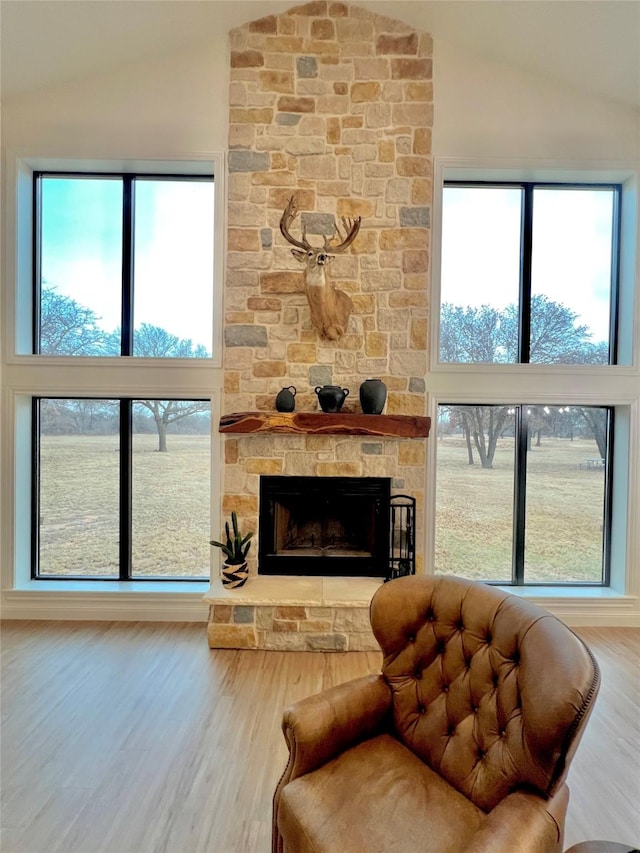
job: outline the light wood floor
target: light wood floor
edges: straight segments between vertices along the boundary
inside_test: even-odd
[[[374,653],[345,654],[211,651],[206,646],[205,626],[192,624],[5,622],[2,635],[2,832],[0,850],[10,853],[269,853],[271,796],[287,757],[279,725],[285,705],[339,682],[379,669],[380,657]],[[640,632],[623,629],[581,629],[582,634],[596,654],[603,671],[603,685],[595,711],[573,764],[569,781],[572,793],[565,846],[584,839],[605,838],[637,845],[640,838],[639,660]]]

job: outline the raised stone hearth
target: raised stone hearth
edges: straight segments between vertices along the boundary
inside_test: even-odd
[[[208,640],[210,648],[255,649],[307,651],[378,651],[379,647],[371,631],[369,619],[369,602],[383,581],[371,578],[323,578],[258,576],[250,579],[243,588],[227,590],[219,580],[214,582],[204,599],[210,606],[208,630]]]

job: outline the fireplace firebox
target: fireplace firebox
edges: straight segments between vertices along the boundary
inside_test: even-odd
[[[261,476],[260,483],[259,539],[258,570],[260,574],[284,575],[387,577],[389,570],[390,478]]]

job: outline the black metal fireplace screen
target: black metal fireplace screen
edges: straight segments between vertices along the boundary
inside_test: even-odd
[[[412,496],[404,495],[396,495],[391,498],[389,569],[387,580],[415,573],[415,532],[416,500]]]
[[[262,476],[260,483],[260,504],[258,569],[260,574],[299,575],[394,577],[415,572],[415,500],[406,496],[390,496],[390,478],[312,477],[290,477]]]

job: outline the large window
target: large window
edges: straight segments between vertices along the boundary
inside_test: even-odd
[[[438,361],[446,369],[437,396],[435,570],[509,585],[606,585],[610,579],[614,416],[603,369],[617,371],[619,266],[622,190],[618,184],[555,184],[536,182],[444,182],[442,194],[442,226]]]
[[[210,402],[198,400],[40,398],[34,401],[34,505],[32,577],[46,579],[74,579],[83,578],[121,580],[172,579],[205,579],[209,577],[210,477]]]
[[[607,364],[616,362],[615,318],[618,265],[620,186],[574,186],[537,184],[497,185],[447,183],[443,191],[443,224],[441,278],[440,361],[451,363]]]
[[[214,186],[212,177],[189,177],[36,173],[34,177],[35,245],[34,286],[34,353],[59,356],[133,356],[157,358],[203,358],[212,356],[213,302]]]
[[[219,252],[214,252],[214,210],[216,203],[212,163],[207,163],[208,174],[196,173],[197,164],[182,163],[162,174],[149,174],[142,163],[138,172],[100,170],[42,170],[32,172],[33,261],[32,272],[32,354],[36,356],[40,380],[31,393],[31,578],[35,580],[204,581],[210,576],[211,405],[213,354],[220,336],[213,323],[220,304],[214,288],[214,274],[220,274]]]
[[[608,577],[610,515],[609,508],[612,411],[606,407],[541,405],[440,405],[438,412],[438,459],[436,516],[436,572],[511,584],[604,584]]]

